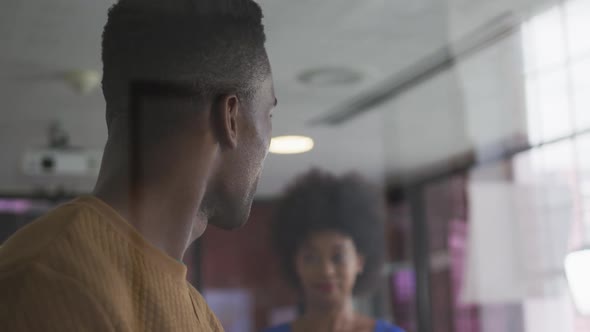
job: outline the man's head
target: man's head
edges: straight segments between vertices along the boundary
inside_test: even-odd
[[[103,91],[107,105],[106,119],[109,130],[109,141],[116,141],[128,134],[129,128],[139,128],[139,139],[129,147],[141,151],[141,166],[145,177],[141,182],[166,181],[181,177],[188,183],[199,181],[197,173],[191,174],[191,161],[208,159],[211,164],[201,209],[212,224],[225,228],[235,228],[246,221],[264,158],[267,152],[271,133],[270,113],[276,104],[269,61],[264,47],[265,38],[260,7],[251,0],[121,0],[110,9],[103,35]],[[145,82],[172,83],[164,86],[181,86],[181,93],[158,93],[132,96],[132,86]],[[141,98],[140,109],[134,118],[131,113],[132,98]],[[205,156],[195,155],[205,150],[214,151]],[[163,158],[171,167],[162,169]]]

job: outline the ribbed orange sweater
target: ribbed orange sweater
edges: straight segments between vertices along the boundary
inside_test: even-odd
[[[0,247],[0,331],[223,331],[222,327],[201,296],[186,280],[186,267],[147,242],[138,232],[110,207],[95,197],[90,196],[77,199],[56,209],[19,231]]]

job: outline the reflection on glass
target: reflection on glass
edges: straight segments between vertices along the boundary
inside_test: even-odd
[[[568,135],[572,131],[568,93],[567,77],[564,69],[559,69],[551,72],[543,73],[526,79],[528,125],[529,135],[529,141],[535,143],[547,141]]]
[[[532,150],[542,152],[542,160],[543,176],[538,180],[542,180],[546,176],[555,176],[559,178],[559,181],[565,184],[569,183],[569,179],[573,171],[575,166],[573,162],[574,152],[575,154],[574,147],[571,140],[565,140],[549,145],[537,150]],[[549,180],[546,177],[545,180]]]
[[[584,134],[586,135],[579,136],[576,141],[577,150],[583,152],[576,154],[578,165],[579,170],[580,168],[580,176],[583,182],[590,184],[590,153],[587,152],[590,151],[590,134]],[[590,198],[590,191],[588,195]]]
[[[538,87],[539,91],[538,98],[538,108],[539,114],[530,114],[530,116],[540,116],[541,120],[541,129],[543,140],[546,141],[565,136],[571,132],[571,122],[567,89],[566,71],[562,68],[555,71],[541,74],[538,77]]]
[[[556,6],[526,21],[522,28],[522,43],[524,59],[529,141],[534,144],[551,140],[568,135],[574,132],[590,128],[590,58],[590,40],[587,36],[590,29],[590,1],[586,0],[565,1],[564,6]]]
[[[541,69],[552,66],[561,65],[565,62],[564,41],[560,11],[557,7],[549,10],[531,19],[527,24],[525,39],[529,39],[526,44],[531,49],[532,55],[527,60],[534,59],[534,64],[529,64],[528,68]]]
[[[572,74],[572,100],[575,113],[576,130],[590,129],[590,53],[586,60],[573,64],[571,72]],[[589,40],[588,33],[586,39]],[[590,1],[588,1],[589,5]],[[589,18],[588,22],[590,22]],[[590,32],[589,28],[588,32]]]
[[[588,38],[590,29],[590,1],[584,0],[570,0],[565,3],[566,24],[569,50],[573,57],[586,56],[590,55],[590,38]]]
[[[538,81],[536,75],[532,75],[531,77],[527,77],[525,81],[526,100],[527,114],[527,123],[528,139],[531,144],[535,144],[539,143],[543,141],[543,136],[541,130],[541,118],[538,116],[533,116],[533,114],[537,115],[539,114]]]

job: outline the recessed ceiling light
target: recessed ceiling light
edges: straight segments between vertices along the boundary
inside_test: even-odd
[[[82,95],[88,94],[96,89],[100,86],[102,76],[101,72],[93,69],[77,69],[73,70],[70,70],[63,73],[62,77],[68,85],[69,84],[74,91]]]
[[[318,86],[338,86],[355,84],[361,81],[363,77],[362,73],[350,68],[335,66],[331,66],[329,67],[323,67],[315,68],[304,71],[298,76],[298,80],[304,84]]]
[[[276,154],[295,154],[304,153],[312,150],[314,146],[314,142],[311,138],[303,136],[279,136],[273,138],[270,145],[269,152]]]

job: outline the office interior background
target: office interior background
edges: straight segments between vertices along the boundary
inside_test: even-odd
[[[379,186],[387,200],[387,259],[377,291],[356,301],[361,311],[394,322],[410,332],[590,332],[590,286],[590,228],[590,0],[411,0],[259,0],[265,15],[268,46],[280,106],[274,114],[273,151],[268,157],[248,225],[232,233],[210,228],[185,257],[190,281],[202,291],[228,332],[254,331],[294,318],[298,309],[297,296],[282,278],[269,240],[269,226],[275,201],[293,177],[315,166],[339,174],[355,170]],[[106,137],[105,106],[100,87],[100,37],[111,0],[1,0],[0,9],[0,241],[57,204],[92,191]],[[582,258],[567,266],[567,258]]]

